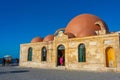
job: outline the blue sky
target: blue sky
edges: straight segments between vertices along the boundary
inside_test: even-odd
[[[0,57],[2,57],[7,54],[12,55],[14,58],[19,57],[20,48],[20,44],[24,43],[28,43],[32,40],[31,39],[37,36],[44,37],[48,35],[49,34],[53,34],[57,29],[61,28],[66,27],[66,26],[72,18],[80,14],[87,13],[93,14],[99,17],[105,21],[108,26],[110,32],[120,31],[120,0],[0,0]]]

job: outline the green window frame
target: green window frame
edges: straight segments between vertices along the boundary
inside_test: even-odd
[[[78,62],[86,62],[86,49],[84,44],[83,43],[79,45],[78,50]]]
[[[28,60],[27,58],[28,61],[32,61],[32,48],[31,46],[28,50]]]

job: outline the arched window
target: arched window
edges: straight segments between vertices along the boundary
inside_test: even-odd
[[[86,62],[86,52],[85,45],[83,43],[79,45],[78,50],[78,62]]]
[[[46,47],[43,47],[42,50],[41,61],[47,61],[47,51]]]
[[[26,60],[31,61],[32,61],[32,49],[31,46],[28,50],[28,59]]]

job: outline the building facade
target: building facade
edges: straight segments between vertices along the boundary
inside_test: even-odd
[[[57,30],[52,40],[51,37],[47,36],[47,38],[43,39],[44,40],[40,39],[32,40],[31,43],[23,44],[20,45],[20,66],[23,67],[43,68],[46,69],[61,69],[74,70],[78,70],[97,71],[120,71],[120,33],[114,32],[116,33],[107,33],[107,29],[105,28],[100,24],[98,25],[102,28],[99,30],[95,30],[96,35],[94,35],[78,37],[76,37],[80,35],[73,33],[72,31],[72,35],[68,33],[62,29]],[[69,27],[69,24],[68,25]]]

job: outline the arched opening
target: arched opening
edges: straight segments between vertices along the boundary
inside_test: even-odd
[[[32,48],[31,46],[28,50],[28,60],[27,58],[28,61],[32,61]]]
[[[107,47],[105,53],[106,51],[106,67],[114,67],[112,68],[116,67],[116,60],[114,50],[112,47],[108,47],[108,49]]]
[[[63,45],[59,45],[57,49],[57,66],[65,66],[65,47]]]
[[[47,51],[46,47],[44,47],[42,48],[41,61],[47,61]]]
[[[65,28],[61,28],[57,30],[54,34],[54,36],[58,35],[59,31],[62,31],[64,34]]]
[[[86,49],[84,44],[83,43],[79,45],[78,50],[78,62],[86,62]]]

